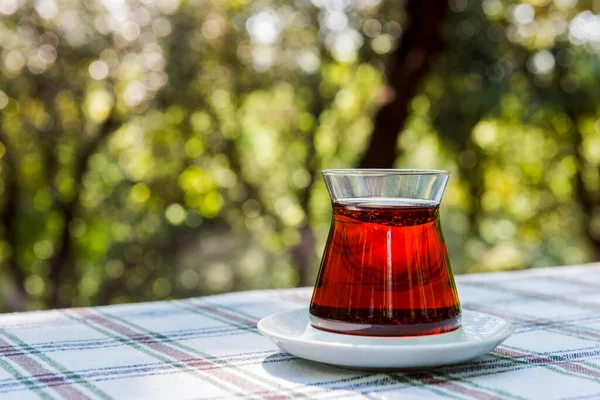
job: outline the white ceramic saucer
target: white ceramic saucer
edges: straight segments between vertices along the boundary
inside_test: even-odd
[[[357,369],[410,369],[427,368],[459,363],[484,355],[496,347],[514,332],[514,327],[507,321],[490,315],[469,311],[462,311],[462,327],[446,334],[401,338],[379,337],[370,337],[330,333],[313,328],[310,324],[307,308],[273,314],[262,319],[258,322],[258,328],[261,333],[272,340],[284,351],[301,358],[338,366]]]

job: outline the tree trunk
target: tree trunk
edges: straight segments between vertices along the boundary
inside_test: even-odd
[[[6,149],[4,159],[7,166],[5,181],[5,198],[4,207],[0,214],[0,221],[3,226],[4,237],[10,248],[10,254],[7,261],[7,270],[13,281],[11,285],[13,290],[9,293],[3,293],[4,301],[5,305],[9,311],[24,311],[26,307],[26,296],[24,286],[26,276],[24,270],[17,260],[17,248],[18,222],[17,218],[19,209],[20,195],[17,174],[17,162],[13,158],[12,150],[7,138],[0,132],[0,140],[4,145]]]
[[[79,203],[84,178],[89,166],[89,160],[95,153],[101,144],[119,125],[112,114],[107,119],[99,128],[96,137],[80,152],[75,168],[74,176],[76,191],[75,195],[68,201],[64,203],[60,209],[63,217],[64,223],[58,242],[58,250],[49,262],[50,268],[49,278],[52,285],[49,301],[49,307],[54,308],[71,305],[62,303],[59,296],[60,288],[65,279],[64,272],[66,268],[73,268],[73,256],[72,258],[73,244],[71,238],[69,225],[74,220]]]
[[[383,105],[376,115],[374,122],[374,126],[369,145],[360,162],[360,168],[392,168],[396,157],[396,145],[399,134],[403,128],[407,119],[410,102],[415,95],[420,84],[431,68],[432,62],[444,47],[441,35],[441,27],[449,8],[447,0],[408,0],[406,8],[406,23],[397,49],[390,57],[387,74],[388,88],[391,95],[387,103]]]

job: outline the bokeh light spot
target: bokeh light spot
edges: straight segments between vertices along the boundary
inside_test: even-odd
[[[384,54],[389,53],[392,49],[394,45],[393,39],[390,35],[386,34],[382,34],[373,39],[371,45],[374,51],[379,54]]]
[[[501,1],[499,0],[484,0],[482,4],[483,11],[489,16],[494,17],[500,14],[503,10],[503,5]]]
[[[58,10],[57,6],[54,0],[38,0],[35,5],[35,9],[40,17],[47,20],[52,19],[57,16]]]
[[[230,96],[228,92],[219,88],[212,93],[211,99],[216,108],[223,108],[229,105],[230,101]]]
[[[122,261],[118,260],[110,260],[110,261],[106,263],[105,270],[108,276],[113,279],[117,279],[121,277],[123,275],[124,269],[124,265]]]
[[[130,197],[132,201],[139,204],[144,203],[150,198],[151,192],[149,188],[145,184],[141,183],[137,183],[131,188],[130,193]]]
[[[207,267],[206,270],[205,283],[208,289],[212,291],[224,291],[228,290],[231,286],[233,275],[231,268],[227,265],[222,263],[216,263]]]
[[[516,6],[512,9],[511,17],[513,21],[519,24],[526,24],[533,21],[535,14],[535,10],[530,4],[524,3]]]
[[[152,290],[155,295],[160,298],[168,296],[171,292],[172,290],[172,286],[170,282],[166,279],[164,278],[157,278],[152,285]]]
[[[311,176],[309,172],[304,169],[300,169],[295,171],[292,175],[292,181],[295,186],[300,189],[302,189],[307,188],[311,181]]]
[[[180,275],[179,281],[182,287],[189,290],[197,288],[200,282],[200,277],[198,273],[194,270],[186,269]]]
[[[96,80],[102,80],[106,78],[108,74],[109,70],[108,65],[103,61],[98,60],[91,63],[88,70],[91,77]]]
[[[278,40],[281,28],[278,14],[274,11],[270,9],[266,9],[249,18],[246,24],[246,28],[252,40],[261,45],[270,45],[274,43]]]
[[[181,205],[177,204],[172,204],[166,208],[165,212],[165,216],[168,222],[173,225],[179,225],[183,223],[186,218],[186,211]]]
[[[378,20],[374,19],[367,19],[363,24],[363,30],[366,35],[371,38],[375,38],[376,37],[382,33],[382,28],[381,24]]]
[[[307,50],[302,50],[298,55],[296,59],[299,66],[304,72],[309,74],[313,74],[317,72],[321,64],[319,57],[317,57],[313,51]]]
[[[332,53],[337,60],[343,62],[353,62],[356,58],[358,49],[362,46],[363,42],[362,36],[359,33],[352,29],[348,29],[336,35],[333,42]]]
[[[140,104],[143,100],[146,94],[146,89],[145,85],[141,82],[136,79],[128,84],[124,93],[124,99],[127,105],[134,107]]]
[[[339,107],[343,109],[348,109],[352,107],[354,105],[355,101],[355,97],[351,90],[344,89],[340,91],[339,91],[335,98],[335,102],[338,106]]]
[[[129,41],[133,41],[137,39],[139,37],[140,33],[140,29],[139,25],[135,22],[131,21],[128,21],[122,25],[120,30],[121,34],[125,39]]]
[[[547,50],[543,50],[533,55],[529,67],[531,70],[537,74],[545,74],[550,73],[554,69],[555,63],[555,59],[553,55]]]
[[[14,73],[18,73],[24,66],[26,61],[23,55],[20,51],[16,50],[10,50],[6,55],[4,59],[4,65],[10,72]]]
[[[216,192],[209,192],[204,198],[203,202],[202,202],[200,210],[203,216],[207,218],[212,218],[216,217],[219,213],[223,205],[224,200],[220,193]]]
[[[171,32],[172,30],[171,23],[165,18],[162,17],[155,20],[152,25],[152,30],[156,35],[160,37],[164,37],[168,36]]]
[[[38,296],[43,294],[45,290],[45,284],[43,279],[38,275],[31,275],[26,278],[24,283],[25,289],[27,293],[34,296]]]
[[[36,257],[41,260],[45,260],[51,257],[54,251],[54,246],[50,240],[41,240],[36,242],[33,248],[33,251]]]
[[[209,19],[203,23],[201,29],[202,34],[208,39],[214,39],[220,36],[222,32],[222,26],[217,20],[213,19]]]
[[[88,297],[92,296],[97,293],[97,292],[99,288],[99,284],[97,280],[90,277],[85,277],[83,278],[82,278],[78,286],[80,294],[83,296]]]

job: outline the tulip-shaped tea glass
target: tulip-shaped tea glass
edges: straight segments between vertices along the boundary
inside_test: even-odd
[[[452,331],[460,326],[461,309],[440,225],[439,206],[448,178],[448,171],[435,170],[368,169],[339,169],[322,171],[333,205],[333,219],[310,307],[310,324],[319,329],[340,333],[373,336],[412,336],[436,334]]]

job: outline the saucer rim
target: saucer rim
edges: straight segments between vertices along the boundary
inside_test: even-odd
[[[512,335],[516,329],[512,323],[502,318],[489,314],[467,310],[462,311],[463,314],[483,315],[501,321],[505,325],[504,329],[500,332],[482,340],[473,339],[459,342],[455,341],[444,343],[429,343],[393,345],[397,341],[408,341],[416,339],[423,339],[429,337],[433,339],[449,335],[454,335],[463,330],[462,323],[460,327],[453,331],[440,334],[420,336],[404,337],[368,337],[369,340],[375,340],[383,342],[390,342],[385,344],[348,343],[336,341],[328,341],[327,339],[317,340],[309,338],[301,338],[294,336],[281,334],[264,327],[268,320],[284,314],[299,313],[305,311],[308,316],[308,308],[299,308],[295,309],[277,312],[261,318],[257,324],[258,331],[268,338],[270,338],[290,343],[303,344],[309,343],[313,345],[326,347],[353,348],[362,348],[376,350],[390,349],[392,347],[397,347],[412,351],[421,349],[425,350],[433,348],[440,349],[450,348],[455,349],[464,347],[468,348],[472,347],[475,342],[481,345],[489,345],[502,342]],[[362,336],[356,335],[348,335],[324,331],[319,331],[332,337],[338,337],[351,336],[355,338]],[[310,325],[309,321],[306,325]]]

